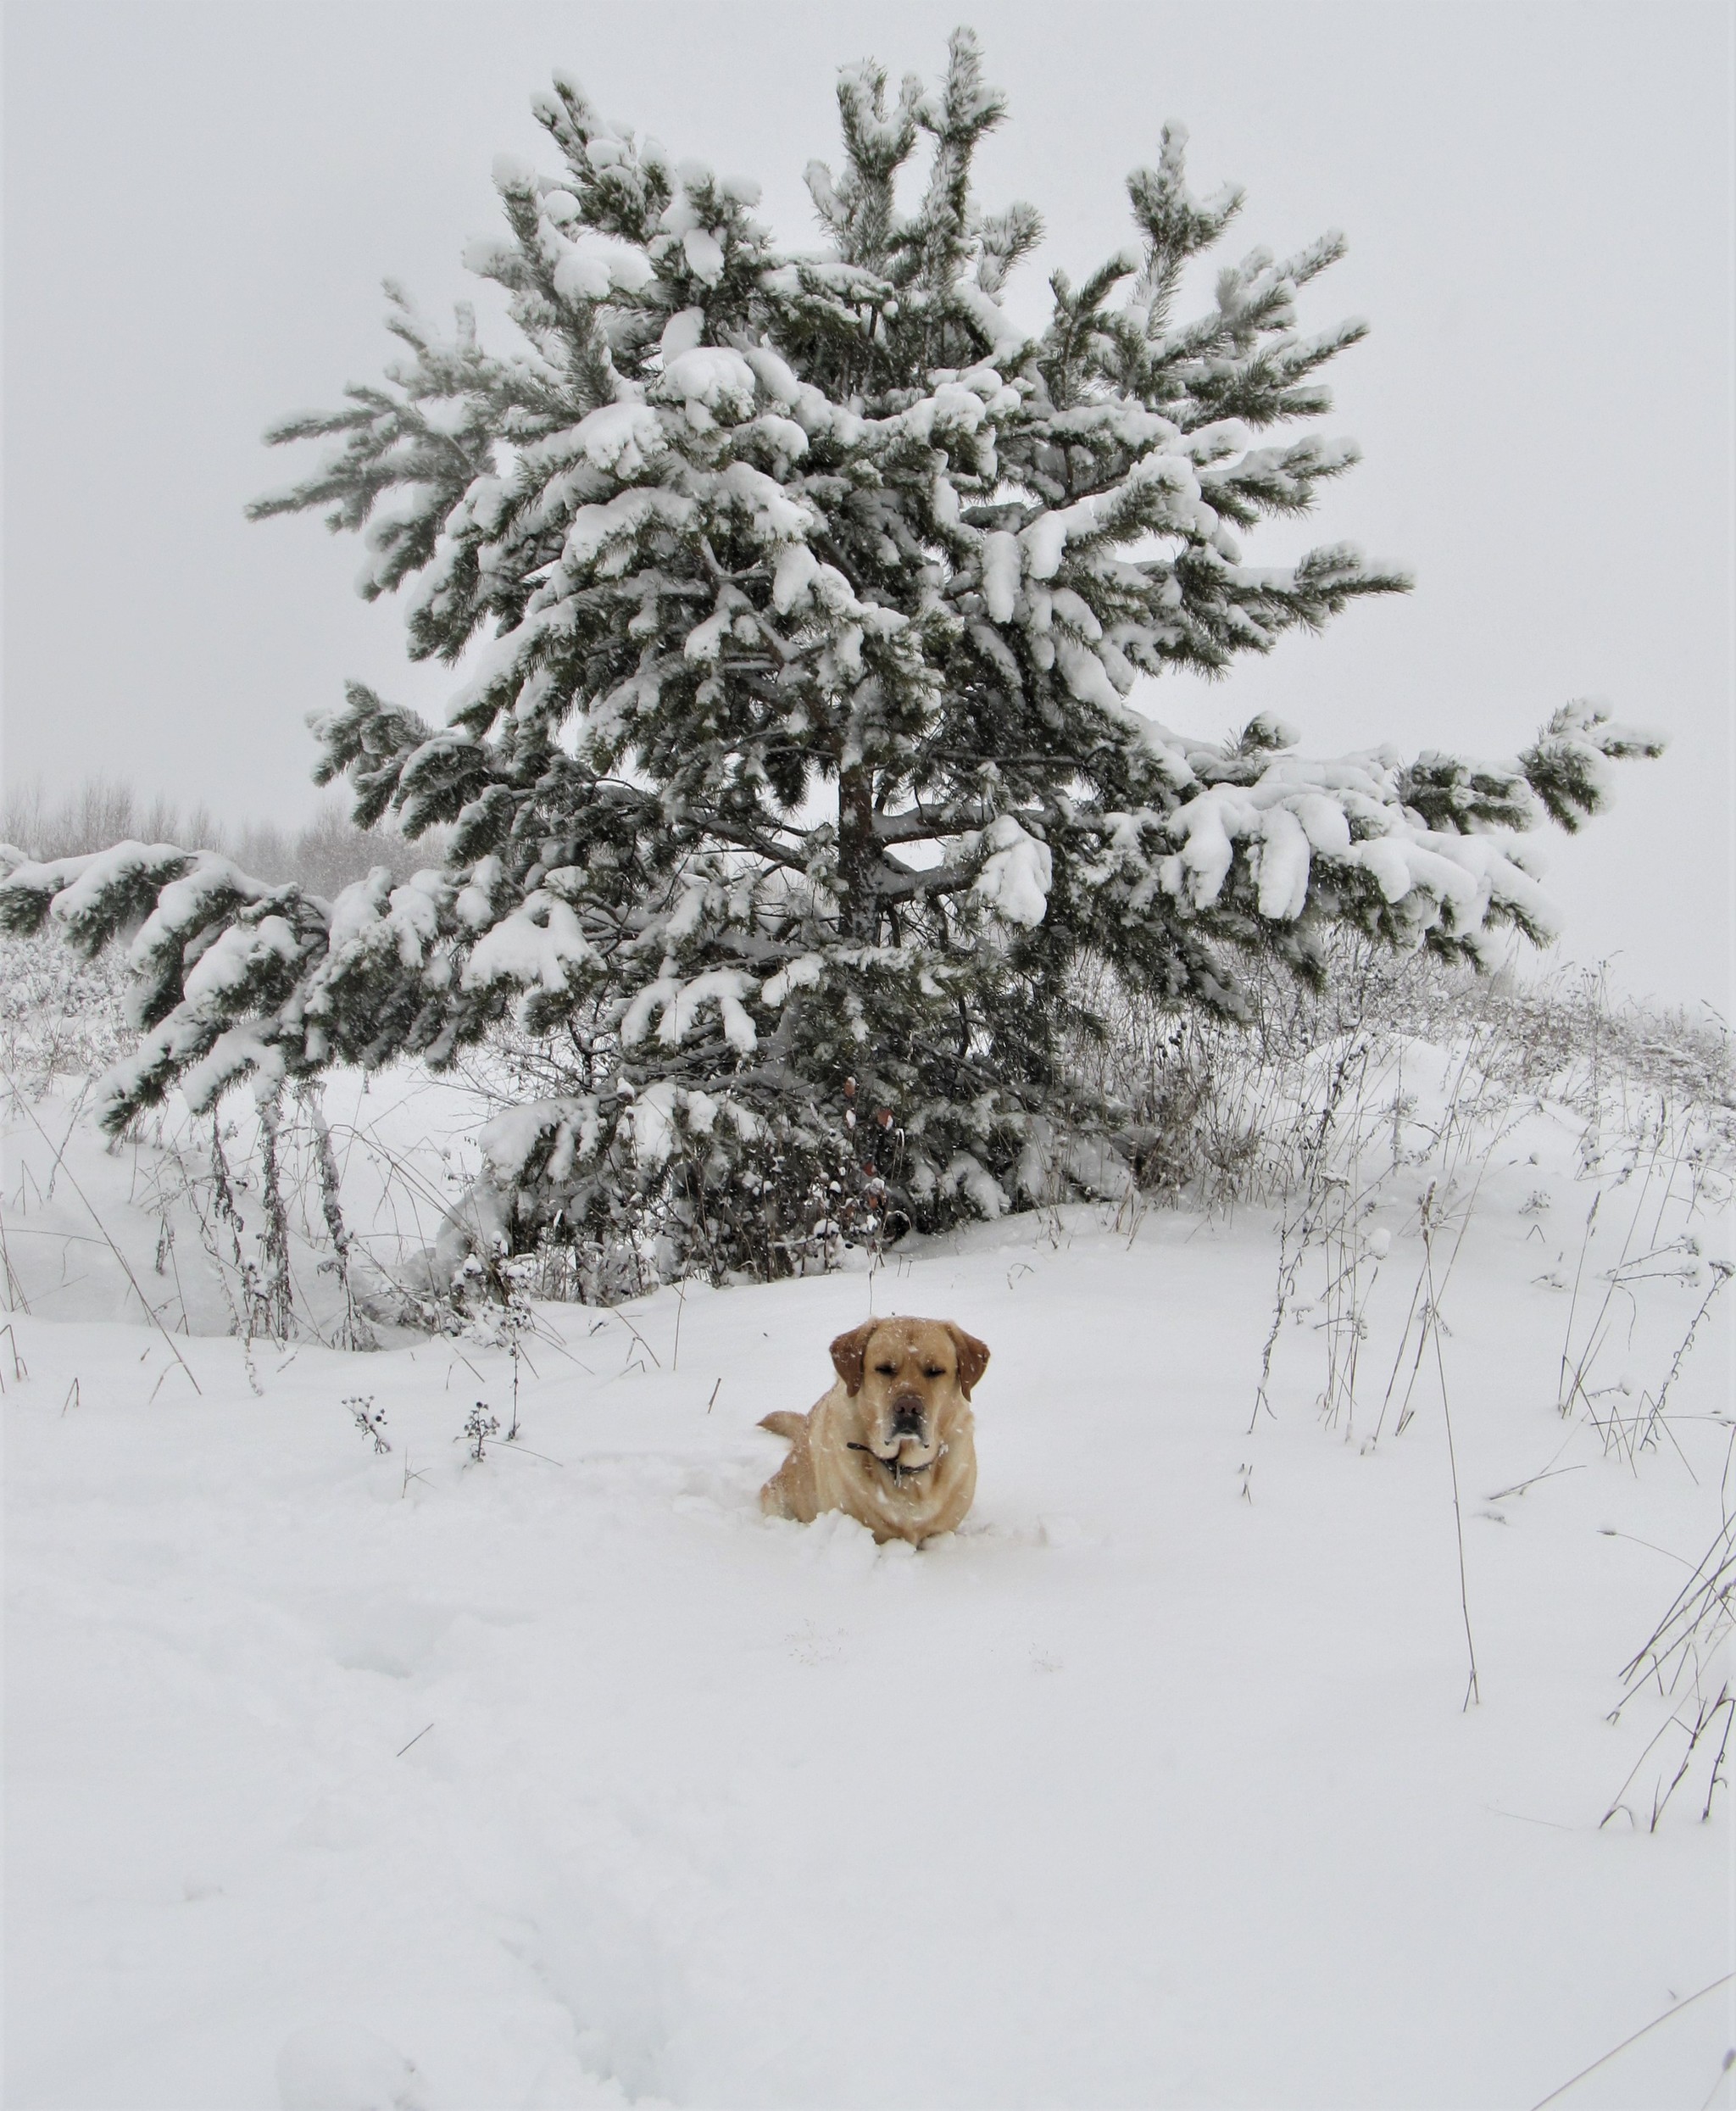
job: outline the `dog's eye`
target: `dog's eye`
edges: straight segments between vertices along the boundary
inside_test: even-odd
[[[877,1373],[881,1374],[890,1375],[894,1375],[896,1372],[896,1366],[889,1362],[882,1362],[875,1367]]]
[[[945,1374],[943,1367],[925,1367],[925,1374],[930,1378],[938,1378]]]

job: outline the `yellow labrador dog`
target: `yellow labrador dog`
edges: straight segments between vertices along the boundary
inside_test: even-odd
[[[823,1511],[842,1510],[868,1528],[879,1543],[898,1537],[915,1543],[957,1528],[973,1500],[976,1474],[971,1395],[990,1360],[988,1347],[950,1322],[897,1317],[870,1321],[832,1341],[830,1351],[838,1379],[806,1415],[775,1412],[759,1425],[791,1441],[790,1456],[760,1493],[765,1513],[808,1523]]]

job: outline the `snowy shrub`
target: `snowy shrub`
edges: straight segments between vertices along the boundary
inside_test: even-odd
[[[344,1398],[342,1404],[348,1411],[358,1430],[370,1441],[375,1452],[381,1455],[388,1454],[392,1446],[383,1433],[387,1418],[384,1408],[376,1408],[374,1396],[356,1395]]]
[[[1032,206],[985,210],[971,189],[973,154],[1004,110],[963,31],[935,89],[859,64],[840,76],[843,166],[807,170],[824,246],[785,250],[754,214],[758,189],[612,126],[565,75],[534,106],[558,164],[495,164],[507,228],[466,255],[505,294],[522,343],[506,357],[484,351],[468,309],[445,337],[389,287],[399,359],[338,410],[287,419],[269,438],[326,443],[320,464],[254,515],[319,509],[365,542],[364,595],[404,592],[410,654],[468,666],[438,728],[359,685],[320,723],[319,781],[350,780],[357,826],[449,830],[437,862],[404,877],[384,865],[331,895],[166,843],[22,864],[0,888],[0,922],[28,933],[51,922],[82,951],[128,941],[138,1044],[102,1086],[101,1119],[117,1131],[175,1084],[198,1107],[248,1077],[262,1087],[411,1055],[444,1067],[504,1027],[549,1048],[548,1090],[490,1126],[470,1244],[581,1254],[587,1295],[693,1267],[776,1274],[861,1239],[1120,1185],[1152,1145],[1076,1054],[1106,1030],[1092,992],[1114,987],[1167,1012],[1244,1020],[1277,969],[1318,981],[1337,930],[1449,964],[1487,961],[1492,932],[1552,929],[1522,838],[1545,819],[1572,828],[1604,801],[1608,760],[1659,746],[1572,704],[1516,759],[1300,755],[1290,729],[1261,717],[1227,745],[1173,732],[1147,714],[1143,684],[1177,666],[1216,671],[1408,580],[1339,543],[1280,567],[1244,562],[1239,537],[1267,517],[1300,515],[1357,450],[1301,426],[1330,408],[1321,371],[1365,326],[1299,328],[1298,298],[1344,248],[1332,234],[1281,259],[1258,248],[1221,271],[1203,314],[1176,313],[1182,279],[1237,218],[1241,192],[1191,192],[1179,127],[1128,181],[1132,241],[1078,280],[1054,272],[1050,320],[1028,334],[1001,304],[1004,281],[1043,234]],[[1154,1123],[1172,1148],[1196,1120],[1184,1094]],[[930,167],[912,212],[895,195],[922,139]]]
[[[1728,1031],[1718,1019],[1612,1000],[1600,976],[1564,967],[1541,978],[1455,969],[1341,934],[1328,942],[1327,974],[1316,983],[1259,962],[1245,974],[1246,1017],[1233,1021],[1200,1009],[1182,1012],[1093,964],[1082,997],[1105,1028],[1075,1042],[1069,1060],[1106,1103],[1121,1107],[1138,1187],[1157,1198],[1216,1211],[1242,1203],[1281,1203],[1292,1193],[1318,1123],[1334,1056],[1400,1071],[1406,1044],[1462,1052],[1461,1104],[1492,1122],[1546,1100],[1579,1125],[1582,1161],[1589,1168],[1650,1142],[1660,1118],[1682,1136],[1685,1169],[1705,1184],[1713,1204],[1728,1200],[1736,1169],[1736,1089]]]
[[[137,1039],[125,1020],[124,1004],[128,974],[123,960],[111,953],[83,961],[51,937],[0,938],[0,1058],[13,1087],[38,1097],[59,1078],[94,1078],[132,1050]]]

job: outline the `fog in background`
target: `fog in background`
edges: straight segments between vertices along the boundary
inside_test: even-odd
[[[58,794],[97,770],[180,803],[293,827],[314,810],[305,713],[336,704],[349,676],[438,719],[453,677],[404,661],[398,608],[353,595],[361,546],[308,518],[248,526],[243,503],[302,471],[307,451],[263,451],[264,426],[376,375],[394,345],[379,327],[381,276],[399,276],[431,312],[474,296],[497,350],[510,342],[494,293],[461,270],[462,241],[500,224],[488,170],[500,150],[555,164],[527,102],[556,65],[573,70],[607,114],[765,187],[761,214],[794,247],[819,242],[800,173],[810,156],[837,161],[836,66],[865,53],[932,77],[955,19],[974,23],[1012,113],[977,164],[985,203],[1029,197],[1047,217],[1048,245],[1015,281],[1015,308],[1035,320],[1050,267],[1082,273],[1129,238],[1123,175],[1155,155],[1166,118],[1188,125],[1194,190],[1243,181],[1249,201],[1226,247],[1288,248],[1342,226],[1351,253],[1301,296],[1303,329],[1366,314],[1373,334],[1334,365],[1333,430],[1357,437],[1367,457],[1307,522],[1249,534],[1249,562],[1284,561],[1307,543],[1347,537],[1417,572],[1410,598],[1352,609],[1320,639],[1295,636],[1216,685],[1178,676],[1133,699],[1169,724],[1221,732],[1275,709],[1320,753],[1383,742],[1511,756],[1561,701],[1591,694],[1672,737],[1666,759],[1622,771],[1616,810],[1577,840],[1550,838],[1549,886],[1568,916],[1567,955],[1612,964],[1623,989],[1729,1009],[1732,931],[1731,10],[1721,5],[589,5],[19,0],[6,11],[6,537],[4,776]]]

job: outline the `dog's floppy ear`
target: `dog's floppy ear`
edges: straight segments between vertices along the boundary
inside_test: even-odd
[[[849,1395],[854,1395],[861,1390],[867,1343],[879,1322],[871,1320],[833,1340],[829,1349],[837,1373],[845,1383]]]
[[[983,1374],[990,1359],[990,1351],[984,1343],[964,1331],[952,1322],[946,1322],[946,1328],[954,1344],[957,1353],[960,1388],[968,1398]]]

